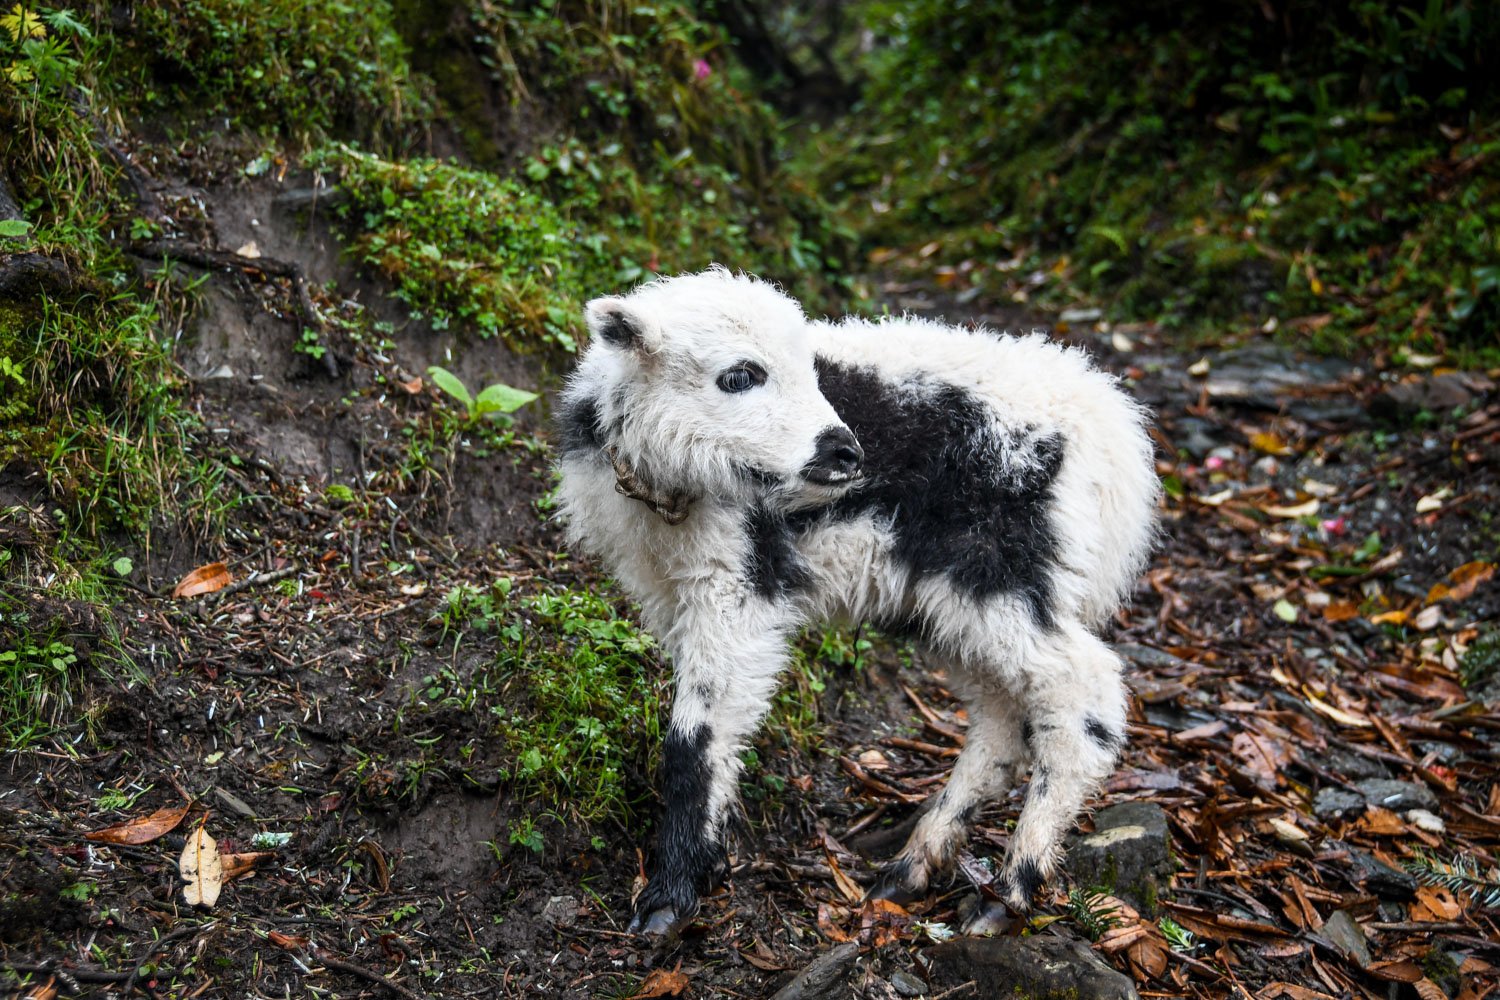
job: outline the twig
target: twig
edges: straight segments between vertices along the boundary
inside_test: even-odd
[[[190,924],[174,931],[155,942],[146,952],[132,970],[124,985],[124,991],[127,995],[132,991],[141,972],[155,954],[164,950],[166,946],[179,939],[192,935],[200,930],[198,924]]]
[[[356,976],[376,985],[382,986],[406,1000],[425,1000],[422,996],[383,975],[353,963],[337,957],[322,949],[315,949],[313,957],[325,967],[344,972]]]
[[[219,601],[239,593],[253,586],[277,581],[295,574],[299,570],[295,565],[267,572],[255,571],[243,579],[205,596],[215,598]]]

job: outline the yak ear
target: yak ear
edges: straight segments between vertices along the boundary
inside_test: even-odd
[[[591,300],[586,307],[586,319],[591,335],[615,349],[632,351],[645,354],[654,354],[661,346],[661,334],[656,325],[634,308],[623,298],[611,296]]]

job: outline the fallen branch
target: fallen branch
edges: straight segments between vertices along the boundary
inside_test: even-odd
[[[312,301],[304,272],[298,263],[265,257],[250,257],[229,251],[214,249],[182,240],[159,239],[137,242],[129,248],[131,253],[141,257],[171,259],[206,269],[230,271],[241,270],[255,271],[265,276],[288,279],[292,284],[301,317],[306,326],[321,332],[326,329]],[[339,374],[337,362],[331,351],[325,349],[322,358],[329,377],[337,378]]]

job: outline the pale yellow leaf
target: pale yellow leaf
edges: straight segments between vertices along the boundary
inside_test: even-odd
[[[179,872],[186,884],[183,890],[185,901],[192,906],[212,907],[218,898],[223,883],[223,867],[216,840],[200,825],[189,836],[179,860]]]

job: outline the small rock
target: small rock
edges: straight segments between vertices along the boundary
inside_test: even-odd
[[[1313,814],[1320,819],[1337,819],[1363,812],[1366,803],[1364,797],[1360,794],[1332,786],[1319,789],[1313,801]]]
[[[1366,933],[1360,925],[1344,910],[1337,910],[1329,917],[1322,929],[1322,935],[1362,968],[1366,968],[1372,963]]]
[[[1094,818],[1096,832],[1076,838],[1069,847],[1067,867],[1075,882],[1084,887],[1103,886],[1125,899],[1146,915],[1154,915],[1159,893],[1173,869],[1166,816],[1162,808],[1150,802],[1127,802],[1100,810]]]
[[[1366,779],[1356,783],[1356,787],[1365,798],[1368,804],[1397,812],[1418,809],[1436,810],[1439,806],[1436,797],[1425,785],[1386,779]]]
[[[941,990],[974,983],[978,997],[1025,997],[1029,1000],[1074,1000],[1085,996],[1094,1000],[1140,1000],[1131,980],[1103,963],[1083,942],[1048,933],[1027,937],[961,938],[935,947],[927,953],[932,963],[933,987]]]
[[[1425,411],[1445,418],[1457,409],[1468,407],[1478,395],[1488,392],[1494,388],[1494,383],[1480,373],[1451,372],[1433,376],[1414,378],[1387,386],[1370,401],[1370,410],[1378,416],[1390,419],[1413,416]]]
[[[788,983],[773,995],[772,1000],[818,1000],[849,996],[848,972],[858,956],[859,946],[854,942],[846,942],[835,947],[817,957]]]
[[[1330,847],[1341,847],[1348,853],[1351,863],[1355,868],[1355,881],[1363,885],[1366,891],[1383,898],[1394,899],[1408,899],[1414,896],[1417,885],[1416,879],[1411,875],[1383,863],[1357,848],[1331,842]]]
[[[913,998],[925,995],[927,991],[926,983],[917,976],[905,970],[898,970],[889,976],[889,982],[898,994],[904,997]]]
[[[540,918],[543,922],[559,929],[571,927],[577,923],[579,903],[576,897],[565,895],[551,897],[541,911]]]
[[[1445,824],[1441,817],[1425,809],[1413,809],[1406,812],[1405,816],[1406,820],[1425,832],[1436,834],[1441,834],[1445,832]]]
[[[1334,747],[1330,747],[1320,756],[1324,768],[1349,780],[1368,778],[1389,778],[1391,771],[1379,761],[1363,755]]]
[[[227,364],[221,364],[199,377],[203,380],[215,380],[232,379],[235,375],[233,368]]]

